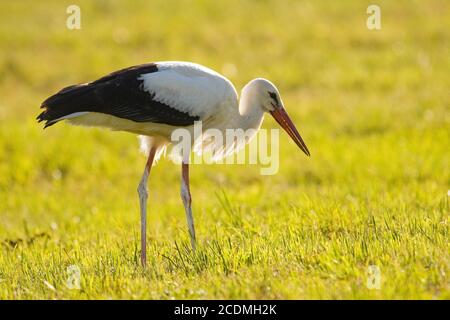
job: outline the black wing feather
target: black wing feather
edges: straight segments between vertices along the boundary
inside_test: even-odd
[[[142,87],[142,80],[139,79],[141,75],[149,73],[158,72],[158,68],[157,64],[152,63],[131,67],[114,72],[90,83],[74,85],[65,88],[47,99],[42,103],[41,108],[45,109],[37,118],[38,122],[45,121],[45,127],[53,125],[62,117],[78,112],[95,112],[102,113],[137,122],[147,122],[162,123],[175,126],[186,126],[191,125],[200,117],[183,112],[163,103],[153,100],[154,94],[144,91]]]

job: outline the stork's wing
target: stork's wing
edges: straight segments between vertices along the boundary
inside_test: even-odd
[[[189,101],[189,97],[199,88],[185,83],[186,79],[176,79],[169,69],[160,70],[159,64],[151,63],[119,70],[93,82],[71,86],[63,89],[43,102],[41,107],[46,109],[36,118],[40,121],[45,121],[45,128],[63,119],[88,112],[102,113],[137,122],[148,122],[161,123],[176,126],[185,126],[192,125],[195,121],[200,119],[200,115],[195,113],[194,101]],[[177,86],[177,81],[182,83]],[[171,88],[164,87],[171,86]]]
[[[143,86],[144,90],[154,95],[153,99],[178,110],[199,117],[202,121],[215,114],[221,105],[228,106],[236,106],[237,102],[237,94],[231,82],[219,74],[208,68],[197,64],[184,62],[162,62],[157,64],[159,71],[157,72],[144,74],[139,78],[143,80]]]

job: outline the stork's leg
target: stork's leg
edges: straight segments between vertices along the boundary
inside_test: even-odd
[[[141,227],[141,260],[142,266],[146,267],[146,230],[147,210],[147,206],[148,192],[147,185],[148,179],[154,158],[156,150],[155,148],[151,148],[150,150],[145,168],[137,190],[139,195],[140,205]]]
[[[189,183],[189,164],[182,162],[181,192],[181,196],[185,208],[190,237],[192,248],[195,252],[196,244],[196,239],[195,234],[194,223],[191,206],[191,197]]]

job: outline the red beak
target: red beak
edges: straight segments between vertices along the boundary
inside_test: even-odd
[[[278,123],[289,135],[303,152],[308,156],[310,156],[310,153],[306,145],[295,126],[287,113],[284,108],[276,108],[275,110],[270,112],[270,113]]]

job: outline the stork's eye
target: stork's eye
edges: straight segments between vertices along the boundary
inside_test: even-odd
[[[272,100],[274,100],[276,106],[278,106],[278,99],[276,93],[272,92],[268,92],[270,97],[271,97]]]

